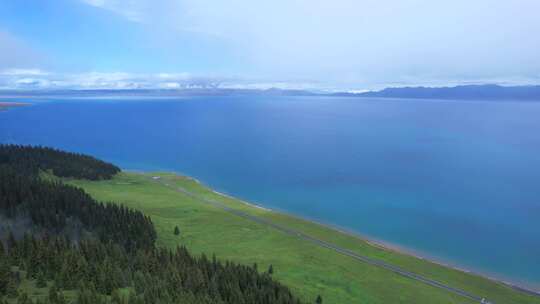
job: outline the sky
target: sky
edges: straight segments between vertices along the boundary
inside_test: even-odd
[[[0,88],[84,88],[182,88],[186,87],[283,88],[359,91],[394,86],[437,86],[490,83],[507,85],[540,84],[540,0],[458,0],[448,1],[426,0],[279,0],[268,1],[236,0],[218,1],[198,0],[1,0],[0,5]]]

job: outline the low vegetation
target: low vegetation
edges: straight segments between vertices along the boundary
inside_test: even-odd
[[[183,245],[172,249],[155,246],[156,232],[150,218],[142,213],[119,204],[98,202],[78,188],[63,183],[53,176],[43,172],[51,172],[66,178],[83,178],[101,180],[109,178],[111,173],[117,171],[117,167],[85,156],[66,153],[46,148],[2,145],[0,149],[0,214],[2,218],[0,241],[0,303],[16,303],[21,304],[44,303],[56,304],[71,303],[85,304],[128,303],[202,303],[223,304],[234,303],[301,304],[300,300],[285,286],[273,279],[270,274],[258,272],[257,265],[247,266],[228,261],[222,262],[214,256],[210,259],[205,255],[193,256]],[[61,168],[63,162],[68,169]],[[23,229],[12,230],[13,226]]]
[[[468,299],[350,258],[259,222],[253,221],[207,203],[208,200],[218,201],[228,207],[298,231],[305,234],[484,297],[494,303],[540,303],[540,298],[520,292],[500,283],[377,246],[358,238],[312,222],[253,206],[210,190],[192,179],[168,173],[133,173],[119,172],[117,167],[86,156],[69,154],[51,149],[0,145],[0,303],[242,303],[473,303]]]
[[[174,249],[178,245],[185,246],[194,254],[213,253],[222,258],[246,265],[257,263],[260,271],[266,271],[272,264],[274,273],[272,277],[285,284],[304,300],[312,303],[320,293],[325,303],[430,303],[474,303],[469,300],[398,275],[383,269],[359,262],[329,249],[323,248],[265,225],[232,214],[176,189],[182,189],[201,198],[215,200],[225,204],[229,207],[279,224],[370,257],[378,259],[483,297],[495,303],[540,303],[540,298],[522,293],[500,283],[472,274],[453,269],[421,259],[377,246],[359,238],[321,225],[284,214],[251,206],[233,198],[221,195],[204,186],[192,179],[165,172],[139,173],[122,172],[110,180],[99,181],[69,180],[69,183],[83,188],[94,197],[105,201],[114,200],[134,209],[140,210],[151,217],[157,232],[157,245]],[[178,237],[173,232],[176,225],[182,230]]]

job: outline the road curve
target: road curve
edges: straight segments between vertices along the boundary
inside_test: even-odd
[[[465,291],[408,271],[402,269],[398,267],[380,260],[375,259],[364,256],[347,249],[310,236],[298,231],[246,213],[232,208],[218,201],[205,198],[176,185],[172,185],[160,179],[153,179],[157,182],[178,192],[182,193],[198,200],[214,206],[237,216],[268,226],[288,234],[310,242],[319,246],[333,250],[341,254],[365,263],[385,269],[400,275],[452,293],[480,303],[489,304],[495,304],[484,298]]]

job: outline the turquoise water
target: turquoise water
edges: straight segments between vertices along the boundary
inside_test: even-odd
[[[172,170],[196,177],[217,190],[269,207],[328,223],[462,267],[536,288],[540,287],[540,103],[395,100],[311,97],[252,97],[198,97],[178,99],[67,99],[44,102],[37,100],[33,106],[16,108],[0,113],[0,142],[46,145],[91,154],[129,169]]]

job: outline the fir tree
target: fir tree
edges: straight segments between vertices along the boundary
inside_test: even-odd
[[[16,282],[12,279],[10,279],[7,284],[6,288],[6,292],[5,292],[8,298],[16,298],[18,295],[18,287]]]
[[[17,300],[17,304],[33,304],[26,292],[22,292],[19,296]]]
[[[49,290],[48,298],[50,303],[53,304],[65,304],[65,299],[62,293],[54,283],[53,285]]]
[[[11,273],[10,264],[9,264],[7,259],[0,259],[0,296],[8,294],[7,293],[8,285],[10,284],[11,278]]]
[[[155,247],[156,233],[151,219],[138,211],[134,211],[117,204],[97,202],[82,190],[59,182],[48,182],[39,178],[39,170],[48,170],[61,176],[100,179],[106,178],[115,172],[114,168],[97,160],[76,154],[68,154],[48,148],[32,148],[21,146],[0,146],[0,215],[10,218],[25,217],[35,225],[30,229],[36,235],[28,235],[18,241],[11,232],[7,240],[8,249],[0,260],[0,292],[16,298],[19,281],[18,272],[11,271],[12,266],[26,270],[29,278],[36,278],[36,285],[46,285],[48,280],[55,280],[54,285],[49,288],[49,295],[42,304],[65,304],[62,289],[72,289],[79,285],[76,304],[101,304],[110,303],[106,295],[112,293],[111,300],[116,303],[142,304],[149,303],[218,304],[256,303],[275,304],[301,304],[288,288],[273,280],[269,274],[273,272],[273,265],[269,266],[268,273],[258,274],[256,263],[252,267],[236,264],[229,261],[221,262],[213,255],[210,261],[204,254],[199,257],[192,256],[184,246],[172,250]],[[127,299],[121,297],[117,289],[129,286],[133,291]],[[65,230],[77,236],[76,243],[66,237]]]
[[[126,304],[126,303],[125,299],[121,296],[119,291],[117,289],[113,291],[111,295],[111,303],[114,304]]]
[[[47,283],[46,278],[43,272],[41,271],[39,271],[37,275],[36,282],[36,287],[38,288],[42,288],[47,287]]]
[[[178,236],[180,234],[180,230],[178,226],[175,226],[174,231],[174,235]]]
[[[15,236],[14,236],[12,231],[10,229],[8,236],[7,243],[8,249],[10,252],[15,250],[16,245],[16,241]]]

